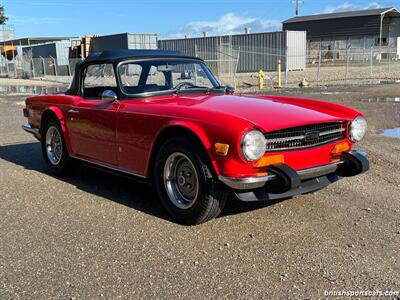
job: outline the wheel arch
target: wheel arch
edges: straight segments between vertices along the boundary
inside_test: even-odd
[[[51,116],[57,118],[60,123],[61,129],[62,129],[64,138],[68,152],[70,155],[72,152],[72,150],[68,135],[64,116],[60,108],[54,106],[50,106],[42,112],[41,118],[41,122],[40,129],[41,135],[42,137],[44,133],[42,131],[44,124],[45,120]]]
[[[191,139],[195,141],[200,146],[207,158],[213,171],[218,175],[218,169],[216,164],[214,163],[210,154],[210,149],[212,148],[212,144],[204,130],[196,124],[184,124],[174,123],[164,127],[159,132],[151,148],[147,169],[146,173],[151,180],[154,174],[153,173],[154,165],[157,154],[162,144],[166,142],[169,138],[174,137],[182,137]]]

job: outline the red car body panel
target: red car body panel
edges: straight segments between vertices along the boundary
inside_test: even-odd
[[[40,129],[42,115],[50,111],[55,113],[61,122],[68,151],[72,156],[118,169],[122,171],[145,177],[149,176],[152,154],[158,150],[154,146],[161,133],[172,127],[180,127],[191,131],[199,138],[208,153],[217,174],[232,177],[256,176],[261,170],[242,158],[240,151],[240,145],[243,134],[247,131],[256,128],[265,133],[291,127],[336,121],[351,121],[361,113],[340,105],[320,101],[286,97],[270,96],[253,96],[216,95],[212,94],[171,95],[127,100],[121,100],[118,105],[100,100],[87,100],[79,96],[57,95],[48,95],[31,97],[26,100],[27,108],[30,112],[28,120],[31,126]],[[331,150],[341,141],[303,150],[294,150],[282,152],[286,164],[296,170],[332,163]],[[214,143],[225,143],[230,145],[228,156],[218,156],[214,149]],[[351,142],[347,137],[345,140],[352,146]],[[74,113],[79,109],[79,114]]]

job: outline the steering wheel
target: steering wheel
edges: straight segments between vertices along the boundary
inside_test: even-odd
[[[186,86],[190,88],[192,88],[196,87],[196,85],[190,82],[182,82],[178,84],[174,87],[174,89],[179,90],[184,87]]]

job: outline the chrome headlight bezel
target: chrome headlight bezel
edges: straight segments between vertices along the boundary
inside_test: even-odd
[[[263,156],[266,151],[266,140],[264,135],[260,130],[254,129],[245,133],[242,137],[240,146],[241,154],[244,159],[249,162],[257,161]]]
[[[348,133],[349,139],[353,142],[357,142],[361,141],[364,137],[367,131],[367,122],[365,118],[361,116],[357,116],[353,121],[351,121],[348,127]]]

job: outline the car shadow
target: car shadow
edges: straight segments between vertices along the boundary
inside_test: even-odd
[[[101,197],[122,205],[129,207],[150,215],[166,220],[171,221],[169,217],[162,207],[154,190],[151,186],[141,183],[129,178],[100,170],[86,165],[82,165],[76,174],[68,177],[57,177],[50,173],[46,166],[42,156],[40,142],[27,142],[0,146],[0,158],[7,161],[23,167],[28,170],[33,170],[52,177],[72,185],[81,190]],[[238,214],[265,207],[277,203],[275,202],[260,202],[248,203],[239,201],[232,195],[228,201],[224,210],[220,217]]]

